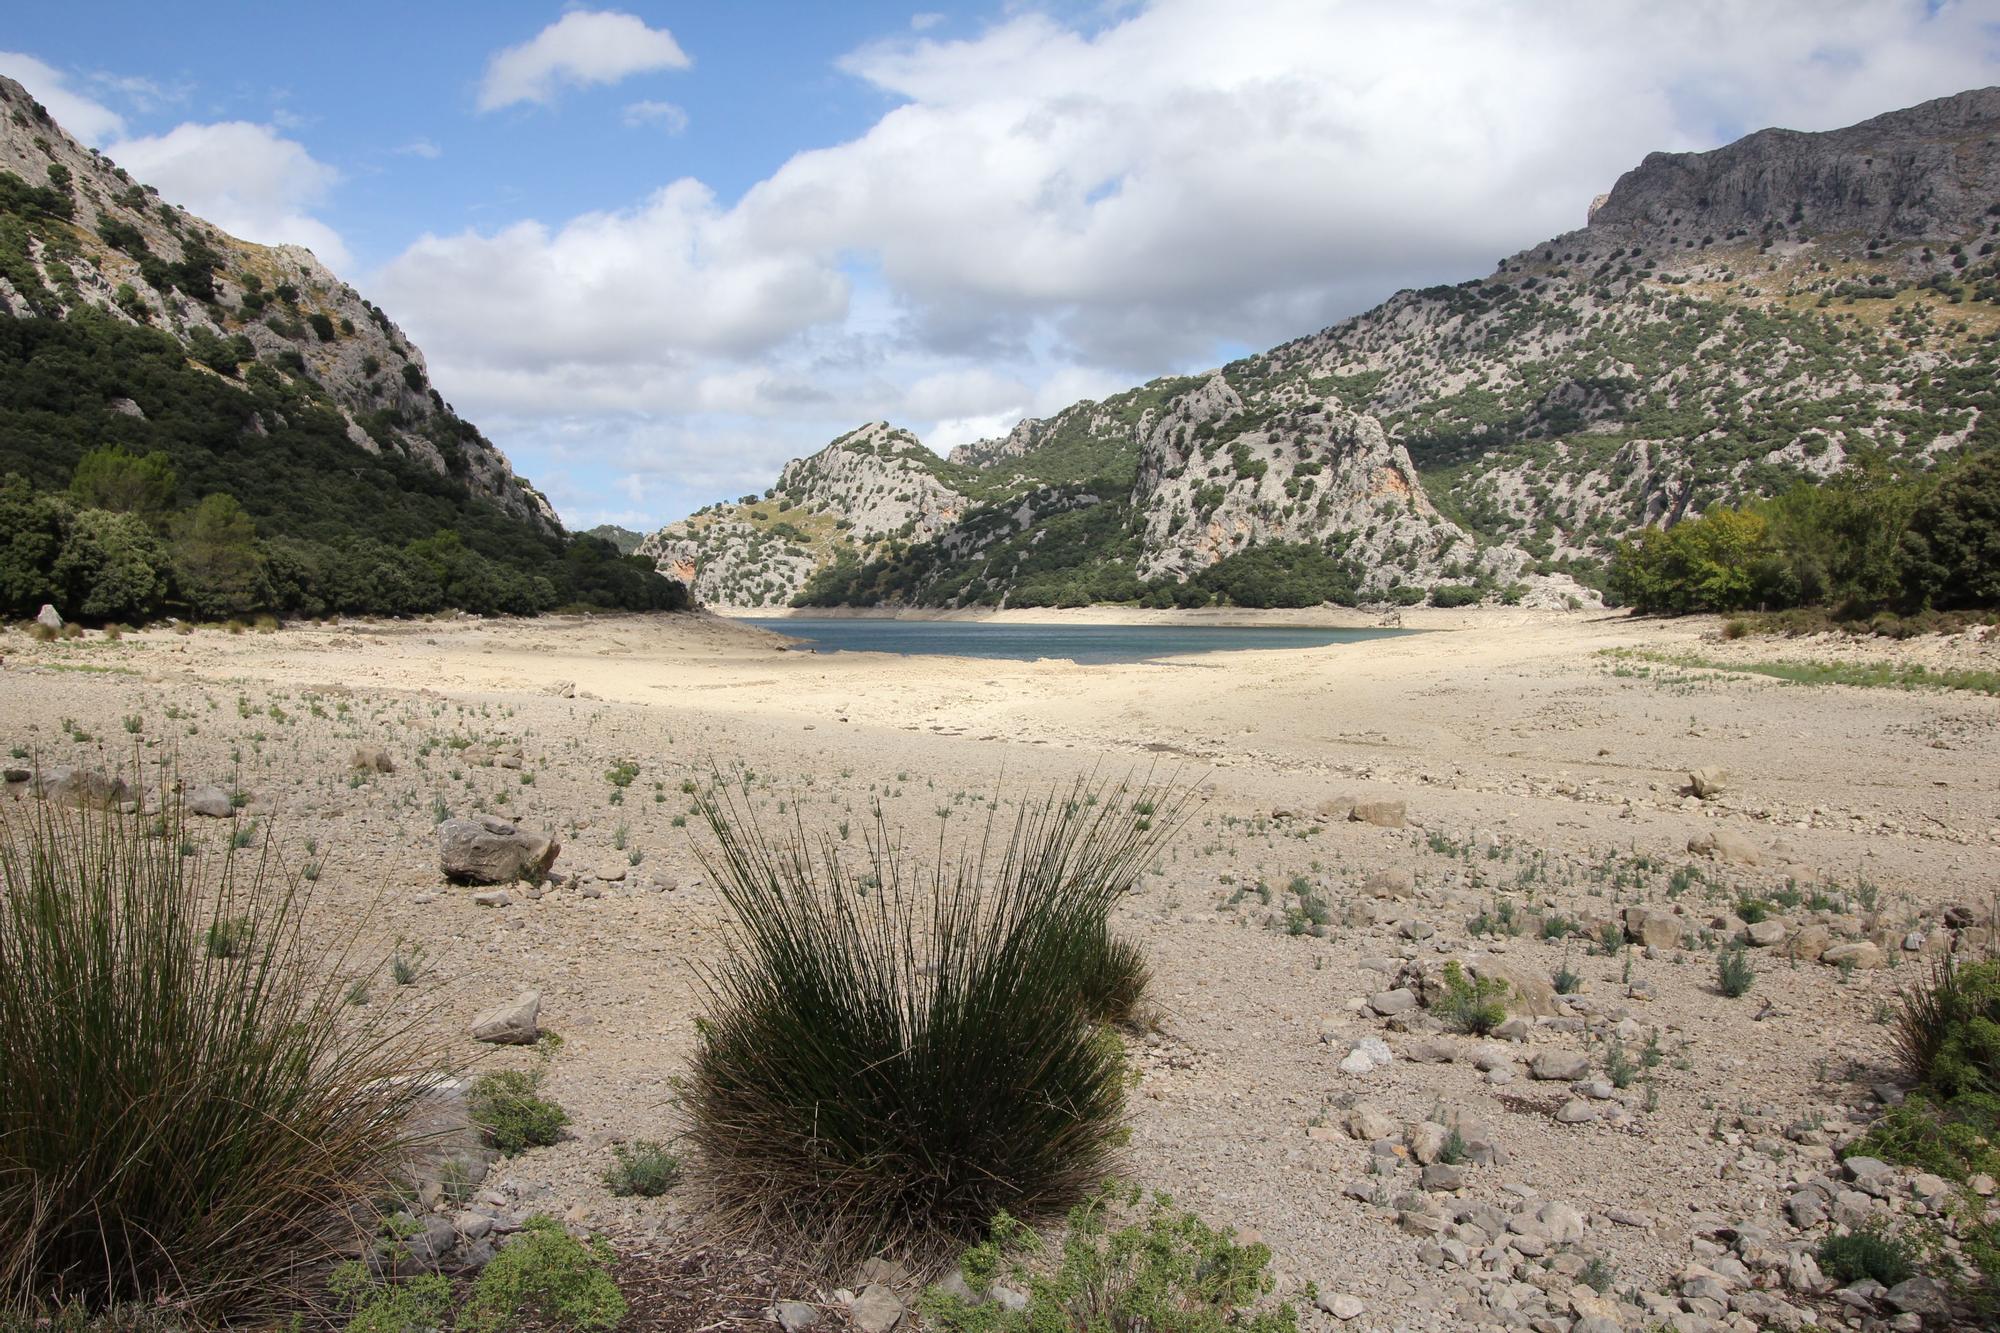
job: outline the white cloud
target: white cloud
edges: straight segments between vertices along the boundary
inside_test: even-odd
[[[399,155],[413,156],[427,160],[435,160],[441,157],[443,150],[434,142],[426,138],[417,138],[392,150]]]
[[[1225,348],[1260,347],[1319,328],[1406,285],[1484,274],[1497,258],[1581,224],[1588,201],[1653,149],[1705,149],[1767,124],[1826,129],[2000,77],[1990,0],[1771,0],[1660,6],[1639,0],[1470,6],[1458,0],[1162,0],[1099,9],[1090,28],[1026,10],[962,40],[930,36],[926,24],[841,63],[894,105],[852,140],[798,154],[731,203],[680,180],[621,211],[424,239],[388,268],[386,296],[422,341],[444,386],[477,420],[482,403],[539,419],[648,420],[629,448],[658,450],[680,474],[739,474],[757,422],[789,452],[817,446],[843,426],[888,414],[940,441],[1169,372],[1213,365]],[[547,99],[560,82],[607,82],[626,74],[643,25],[628,16],[576,13],[497,61],[481,105]],[[588,60],[544,39],[604,20],[628,35]],[[682,429],[692,420],[730,422],[726,433]]]
[[[328,266],[338,270],[349,264],[349,251],[333,228],[311,214],[339,179],[337,170],[315,159],[300,143],[282,136],[269,126],[239,121],[207,124],[185,123],[161,135],[118,140],[106,145],[105,152],[139,180],[157,186],[163,196],[239,237],[266,244],[292,243],[308,246]]]
[[[616,12],[573,10],[525,43],[502,50],[491,59],[480,87],[477,104],[480,111],[492,111],[522,102],[549,103],[561,85],[582,86],[614,84],[641,72],[688,68],[692,62],[667,29],[652,29],[636,16]]]
[[[627,105],[622,112],[623,123],[629,128],[657,127],[669,134],[677,135],[685,131],[690,120],[685,110],[674,103],[655,100],[642,100]]]
[[[94,144],[123,131],[125,121],[118,113],[69,87],[66,75],[41,61],[24,53],[0,51],[0,74],[20,82],[42,104],[65,130],[84,143]]]
[[[912,30],[921,32],[929,30],[939,25],[945,21],[946,17],[943,13],[932,11],[914,13],[909,20],[909,25]]]

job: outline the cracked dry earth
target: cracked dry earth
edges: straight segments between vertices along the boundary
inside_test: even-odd
[[[1715,623],[1486,610],[1409,618],[1431,632],[1313,650],[1239,653],[1107,666],[787,653],[777,638],[707,617],[341,624],[238,636],[160,631],[43,644],[0,633],[0,743],[45,765],[176,764],[184,782],[244,789],[258,834],[319,865],[318,902],[331,928],[358,917],[372,956],[420,943],[424,970],[410,988],[377,982],[368,1003],[429,1011],[443,1039],[491,1069],[531,1058],[472,1045],[471,1017],[529,987],[562,1043],[545,1087],[574,1117],[569,1139],[498,1164],[485,1185],[512,1212],[544,1211],[615,1238],[651,1327],[753,1327],[776,1295],[843,1312],[835,1291],[784,1280],[708,1237],[674,1200],[614,1199],[600,1182],[615,1141],[673,1137],[673,1093],[702,999],[701,968],[728,939],[727,914],[700,872],[683,780],[748,774],[757,812],[859,833],[877,799],[911,846],[979,822],[996,790],[1007,803],[1085,774],[1168,773],[1202,786],[1197,812],[1115,916],[1150,952],[1164,1029],[1138,1046],[1128,1173],[1214,1221],[1261,1236],[1306,1328],[1565,1330],[1943,1326],[1931,1292],[1837,1292],[1808,1259],[1830,1225],[1942,1213],[1938,1181],[1842,1164],[1839,1150],[1892,1095],[1886,1005],[1936,950],[1989,944],[2000,831],[2000,700],[1975,693],[1811,686],[1605,654],[1618,649],[1726,660],[1868,654],[1994,669],[2000,646],[1976,633],[1922,645],[1720,643]],[[487,908],[439,877],[433,826],[439,806],[555,831],[565,845],[548,888]],[[1484,1039],[1447,1032],[1432,1007],[1447,960],[1520,985],[1508,1024]],[[1738,999],[1717,990],[1717,949],[1746,941],[1755,983]],[[382,747],[394,773],[352,771],[358,746]],[[1710,800],[1686,792],[1696,768],[1726,770]],[[622,760],[638,766],[623,790],[605,776]],[[1451,1129],[1466,1157],[1439,1160]]]

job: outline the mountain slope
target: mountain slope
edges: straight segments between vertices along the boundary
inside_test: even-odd
[[[1562,597],[1601,577],[1603,559],[1627,532],[1859,465],[1922,468],[1968,444],[2000,441],[1995,356],[2000,328],[2000,89],[1985,88],[1821,134],[1769,129],[1707,154],[1652,154],[1592,207],[1586,226],[1508,258],[1486,279],[1398,294],[1364,314],[1207,375],[1164,379],[1098,403],[1085,402],[938,458],[910,442],[906,464],[966,499],[955,526],[929,535],[843,528],[852,498],[779,483],[757,507],[788,504],[825,529],[817,539],[774,546],[737,505],[704,510],[702,536],[682,530],[674,564],[704,598],[748,604],[901,602],[936,605],[1184,598],[1228,562],[1261,550],[1347,560],[1358,592],[1404,598],[1440,583]]]
[[[74,615],[85,602],[109,606],[90,586],[119,561],[134,572],[116,612],[132,619],[180,606],[203,613],[468,610],[532,612],[571,602],[655,608],[685,601],[643,561],[628,562],[609,544],[567,537],[548,502],[430,386],[422,355],[392,320],[302,249],[246,243],[189,214],[67,135],[19,84],[0,78],[0,315],[0,471],[25,485],[10,501],[53,535],[16,551],[0,574],[6,612],[33,611],[39,597]],[[202,506],[243,548],[228,596],[205,604],[195,597],[189,526]],[[138,527],[86,516],[115,510],[118,484],[82,491],[78,468],[130,475],[152,454],[169,483]]]

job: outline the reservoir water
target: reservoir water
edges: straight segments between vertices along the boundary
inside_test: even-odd
[[[1281,626],[1031,624],[867,618],[746,618],[746,622],[807,643],[820,652],[861,651],[974,658],[1027,660],[1054,658],[1090,664],[1142,661],[1160,657],[1242,650],[1310,648],[1388,637],[1414,631],[1373,628],[1358,629]]]

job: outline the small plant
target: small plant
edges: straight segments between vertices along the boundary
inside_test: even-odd
[[[329,1275],[328,1287],[347,1319],[343,1333],[406,1333],[413,1329],[442,1328],[448,1320],[452,1299],[450,1280],[438,1274],[425,1274],[394,1282],[377,1282],[362,1261],[350,1260],[337,1265]]]
[[[1861,1226],[1842,1235],[1829,1235],[1820,1244],[1815,1258],[1823,1272],[1844,1284],[1871,1278],[1889,1288],[1909,1279],[1916,1271],[1913,1251],[1906,1241],[1889,1233],[1879,1224]]]
[[[423,950],[422,944],[406,946],[400,939],[390,961],[391,978],[397,986],[409,986],[414,984],[420,975]]]
[[[1739,946],[1724,949],[1717,957],[1717,986],[1723,995],[1730,998],[1740,997],[1750,991],[1755,979],[1755,970],[1746,950]]]
[[[1444,993],[1434,1005],[1444,1024],[1451,1030],[1484,1036],[1496,1029],[1507,1018],[1506,1001],[1510,988],[1504,980],[1493,977],[1468,978],[1457,959],[1446,963],[1443,975]]]
[[[1444,1141],[1439,1150],[1438,1160],[1448,1165],[1459,1165],[1469,1160],[1469,1147],[1458,1126],[1452,1126],[1448,1131]]]
[[[1621,1090],[1629,1087],[1638,1075],[1639,1067],[1626,1052],[1622,1041],[1614,1036],[1610,1041],[1604,1060],[1604,1071],[1613,1086]]]
[[[1747,924],[1756,924],[1768,919],[1771,905],[1760,899],[1746,898],[1738,901],[1735,910],[1736,916]]]
[[[1541,938],[1546,941],[1561,940],[1581,931],[1581,927],[1577,922],[1555,913],[1543,919],[1541,930]]]
[[[1582,984],[1582,977],[1571,969],[1566,960],[1552,977],[1552,986],[1557,994],[1566,995],[1578,993]]]
[[[618,1144],[613,1147],[614,1163],[606,1172],[603,1183],[614,1196],[657,1197],[667,1192],[678,1180],[681,1172],[681,1160],[658,1143],[647,1140],[637,1140],[630,1144]]]
[[[558,1104],[539,1095],[541,1071],[505,1070],[486,1073],[473,1082],[468,1099],[470,1118],[480,1127],[488,1143],[504,1155],[513,1156],[529,1148],[555,1144],[569,1121],[568,1113]]]
[[[1581,1283],[1602,1295],[1610,1291],[1616,1280],[1616,1269],[1600,1256],[1593,1256],[1585,1265],[1578,1279]]]
[[[1298,1317],[1290,1304],[1258,1307],[1273,1287],[1269,1249],[1261,1243],[1238,1245],[1232,1231],[1210,1227],[1193,1214],[1177,1210],[1169,1196],[1156,1194],[1141,1211],[1136,1188],[1121,1197],[1107,1190],[1071,1211],[1062,1250],[1054,1264],[1029,1264],[1041,1247],[1033,1230],[1003,1212],[994,1219],[989,1239],[965,1254],[959,1266],[963,1282],[978,1294],[1000,1279],[1028,1296],[1024,1305],[1013,1309],[994,1303],[968,1303],[963,1297],[933,1286],[918,1301],[926,1327],[941,1333],[1031,1333],[1051,1329],[1084,1329],[1120,1333],[1154,1330],[1165,1333],[1295,1333]],[[1113,1206],[1137,1213],[1133,1220],[1114,1231],[1105,1218]]]
[[[204,934],[204,945],[209,956],[220,959],[234,959],[242,956],[252,935],[252,921],[247,917],[232,917],[210,921]]]
[[[614,1252],[601,1237],[582,1242],[569,1235],[555,1219],[540,1213],[525,1220],[522,1233],[483,1269],[455,1323],[459,1333],[503,1333],[516,1327],[524,1314],[560,1328],[583,1330],[610,1330],[624,1319],[628,1304],[610,1273]]]

